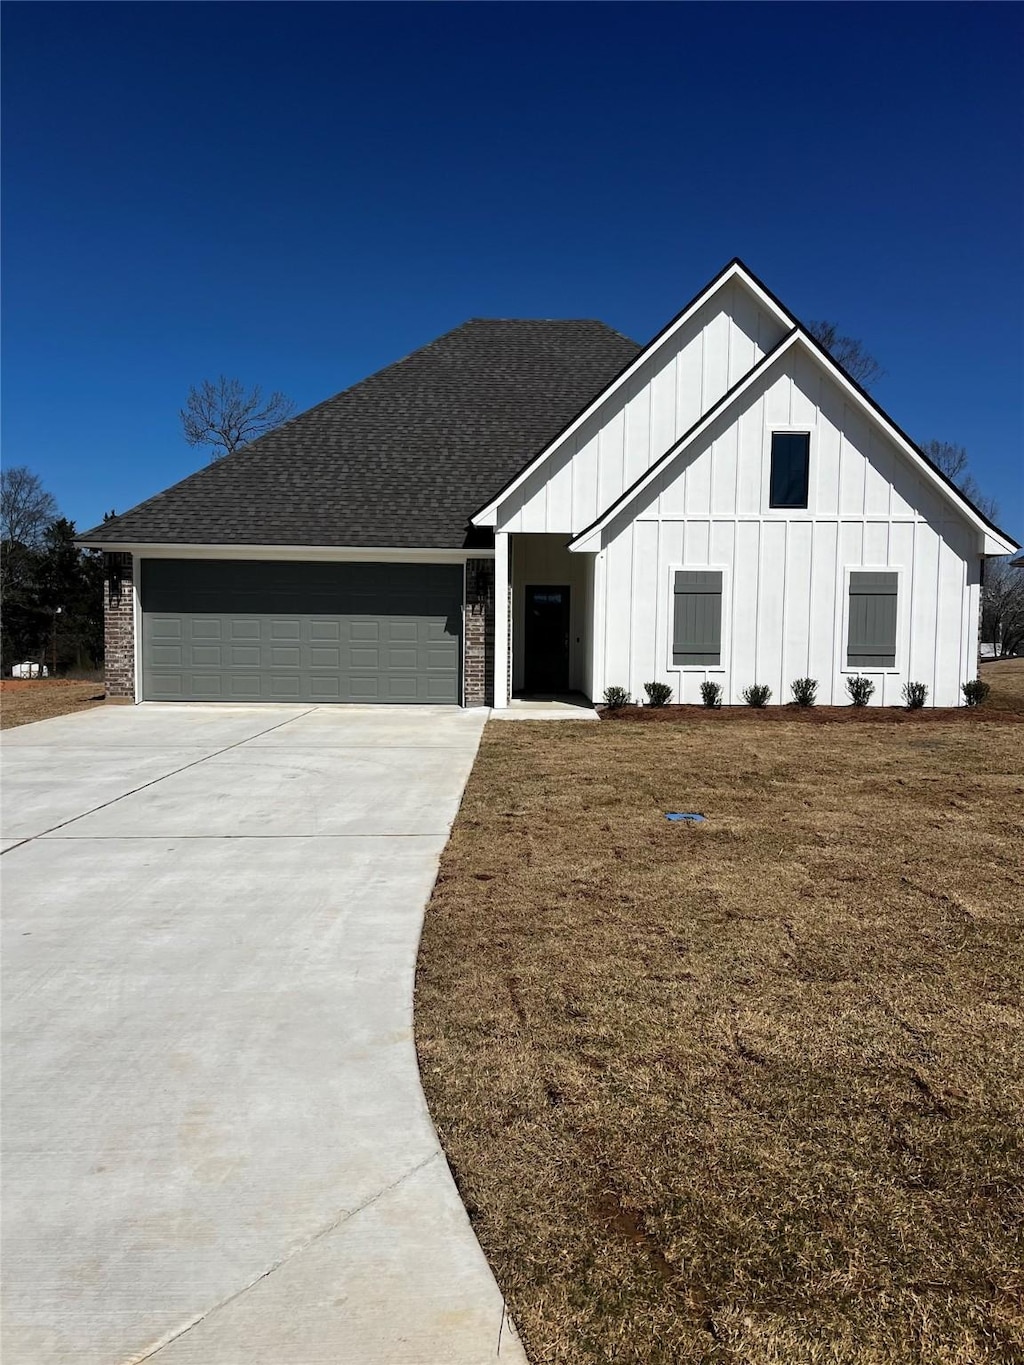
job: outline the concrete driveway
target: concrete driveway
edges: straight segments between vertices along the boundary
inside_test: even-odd
[[[165,1365],[477,1365],[525,1361],[455,1189],[422,1100],[412,1039],[412,980],[423,909],[476,751],[485,713],[444,708],[172,707],[105,708],[14,729],[3,742],[4,1044],[4,1365],[114,1365],[156,1359]]]

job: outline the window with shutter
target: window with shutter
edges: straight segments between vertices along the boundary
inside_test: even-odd
[[[898,575],[894,572],[875,572],[859,571],[850,573],[849,600],[849,623],[847,667],[861,669],[895,667],[896,647]]]
[[[675,572],[673,588],[673,663],[677,665],[719,665],[721,661],[722,572],[713,570],[681,570]]]

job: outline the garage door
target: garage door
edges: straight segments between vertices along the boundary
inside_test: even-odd
[[[333,703],[455,703],[459,702],[463,573],[461,565],[400,564],[278,563],[247,561],[144,560],[141,577],[143,691],[144,700],[259,701]]]

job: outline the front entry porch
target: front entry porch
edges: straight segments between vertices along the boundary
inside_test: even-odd
[[[508,665],[504,675],[508,681],[508,695],[502,698],[496,679],[495,706],[499,709],[511,700],[529,699],[574,707],[588,705],[592,695],[593,661],[592,628],[594,592],[594,555],[569,553],[566,534],[509,534],[507,539]]]

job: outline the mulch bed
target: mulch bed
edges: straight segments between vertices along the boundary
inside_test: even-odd
[[[910,711],[903,707],[801,706],[786,704],[759,708],[732,706],[715,709],[694,705],[673,705],[654,707],[632,705],[614,710],[598,706],[601,720],[613,723],[645,723],[674,722],[719,724],[748,723],[754,718],[760,723],[854,724],[993,723],[1019,723],[1024,721],[1024,710],[999,710],[983,706],[950,708],[925,707]]]

